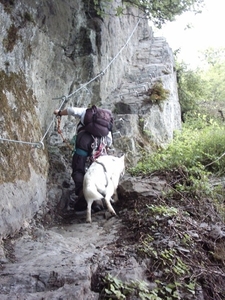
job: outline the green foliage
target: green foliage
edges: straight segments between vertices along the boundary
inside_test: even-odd
[[[172,21],[176,18],[175,17],[187,11],[192,11],[199,12],[202,10],[200,10],[204,1],[202,0],[183,0],[179,1],[175,0],[165,0],[161,1],[155,0],[148,1],[150,0],[126,0],[126,2],[144,12],[147,17],[152,20],[155,25],[159,28],[167,21]]]
[[[166,100],[168,98],[170,91],[164,88],[162,82],[159,82],[159,81],[155,83],[154,84],[151,88],[147,90],[145,94],[149,97],[144,100],[146,102],[161,103],[159,102]]]
[[[107,8],[108,10],[110,3],[113,1],[109,0],[103,0],[105,1],[97,0],[92,1],[94,2],[94,7],[96,11],[97,15],[102,16],[103,16],[106,14]]]
[[[177,214],[178,212],[178,210],[176,208],[172,207],[164,206],[160,205],[156,206],[158,205],[147,205],[147,208],[152,212],[155,214],[157,214],[165,216],[172,216]]]
[[[152,297],[153,295],[149,289],[148,285],[146,282],[140,281],[133,281],[126,283],[123,282],[117,278],[112,276],[111,274],[107,274],[103,280],[105,286],[101,294],[105,295],[104,296],[104,299],[116,299],[120,300],[125,299],[127,299],[127,297],[132,295],[138,297],[138,299],[144,300],[151,299],[158,299],[160,300],[162,298],[154,298]]]
[[[116,8],[116,16],[118,16],[122,14],[124,10],[123,7],[119,6]]]
[[[221,124],[212,118],[211,119],[207,116],[198,113],[188,116],[187,123],[183,126],[184,131],[189,133],[190,139],[193,132],[195,135],[195,139],[198,139],[198,148],[193,150],[193,154],[201,165],[205,167],[203,168],[215,174],[220,175],[224,173],[225,169],[225,157],[222,156],[224,152],[225,138],[225,133],[224,135],[225,128],[225,124]]]
[[[35,24],[35,22],[33,16],[28,12],[24,12],[24,16],[23,16],[25,21],[30,22]]]
[[[122,14],[127,14],[126,8],[129,6],[137,8],[144,13],[145,17],[149,19],[159,28],[161,28],[162,24],[166,23],[167,21],[171,21],[175,19],[175,17],[187,11],[201,12],[201,8],[204,1],[202,0],[181,0],[183,1],[171,0],[170,1],[166,0],[161,1],[155,0],[127,0],[123,2],[123,6],[119,5],[120,6],[115,7],[115,15],[118,16]],[[94,0],[94,5],[98,15],[102,16],[111,13],[110,8],[110,3],[112,3],[112,0],[103,0],[105,1],[98,0]]]
[[[189,282],[188,284],[184,283],[180,283],[176,281],[176,277],[181,278],[184,276],[188,278],[190,274],[189,273],[189,267],[185,263],[179,256],[175,249],[157,249],[151,245],[148,240],[145,239],[139,246],[139,251],[144,252],[147,257],[151,258],[152,265],[157,262],[157,269],[164,270],[164,274],[168,278],[173,278],[173,282],[168,283],[162,282],[159,279],[155,280],[157,287],[152,290],[151,294],[155,295],[159,298],[152,298],[155,299],[180,299],[179,295],[181,290],[185,290],[189,292],[187,293],[195,294],[195,290],[196,286],[195,282]]]
[[[174,140],[164,149],[161,149],[155,153],[146,157],[138,163],[136,167],[130,169],[131,174],[136,175],[146,175],[158,170],[170,170],[178,168],[182,168],[184,170],[189,172],[189,176],[193,175],[194,177],[202,180],[205,175],[207,175],[207,171],[213,172],[221,175],[225,170],[225,157],[223,157],[219,160],[216,159],[224,153],[225,137],[224,130],[225,130],[224,126],[218,125],[215,121],[205,118],[199,114],[196,114],[191,123],[190,119],[184,126],[182,132],[176,132]]]
[[[179,294],[179,290],[181,287],[190,293],[195,295],[195,289],[196,285],[195,282],[183,283],[182,285],[177,282],[165,284],[158,280],[155,280],[155,288],[150,289],[147,283],[143,281],[137,281],[123,282],[117,278],[112,276],[111,274],[107,274],[103,280],[104,284],[105,285],[101,294],[101,299],[116,299],[121,300],[126,299],[130,299],[130,297],[135,297],[135,299],[146,300],[163,300],[180,299]],[[179,276],[183,276],[188,274],[189,270],[187,266],[183,262],[177,255],[176,251],[171,249],[160,252],[162,253],[157,258],[163,263],[163,267],[167,273],[169,269],[173,270]]]
[[[166,148],[158,151],[151,155],[147,156],[134,167],[130,171],[132,175],[148,175],[152,173],[161,171],[165,173],[172,172],[179,174],[179,179],[168,192],[166,196],[170,198],[179,193],[181,199],[191,198],[200,199],[207,197],[214,199],[215,205],[221,213],[221,215],[224,215],[223,193],[222,190],[212,189],[208,178],[214,174],[219,177],[225,173],[225,153],[224,149],[225,141],[224,126],[219,125],[214,121],[206,118],[200,114],[196,114],[194,118],[192,117],[184,124],[182,132],[177,132],[173,142]],[[176,214],[176,210],[172,208],[151,205],[147,207],[155,214],[162,215],[171,215]]]
[[[187,112],[197,110],[197,104],[200,100],[204,100],[206,95],[205,88],[205,82],[202,78],[198,71],[189,70],[186,64],[182,62],[183,63],[177,63],[177,75],[178,91],[178,95],[181,107],[181,111],[184,121],[184,117]]]
[[[213,66],[217,64],[221,64],[225,63],[225,48],[214,48],[210,47],[203,51],[202,52],[202,56],[203,56],[202,60],[205,65],[208,65],[206,64]]]
[[[202,79],[206,84],[205,83],[205,88],[206,100],[211,101],[219,101],[221,105],[221,108],[223,108],[225,99],[225,88],[224,84],[225,78],[225,60],[224,56],[225,52],[225,48],[219,48],[217,49],[207,48],[203,54],[202,54],[204,58],[204,65],[205,67],[200,74]]]
[[[207,48],[202,54],[202,69],[190,70],[184,62],[177,63],[177,71],[178,93],[181,106],[182,116],[182,120],[186,122],[186,116],[188,113],[199,112],[203,112],[208,115],[214,115],[218,120],[218,116],[224,123],[225,119],[224,105],[225,97],[225,87],[224,83],[225,79],[225,57],[224,59],[225,48],[220,48],[216,49],[212,48]]]

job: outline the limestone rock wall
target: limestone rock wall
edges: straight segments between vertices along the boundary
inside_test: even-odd
[[[115,147],[127,152],[132,157],[138,157],[140,147],[151,151],[152,142],[166,143],[172,138],[174,130],[180,128],[180,117],[179,104],[176,91],[176,81],[172,54],[166,42],[157,40],[147,22],[134,17],[139,13],[128,9],[128,15],[117,17],[110,15],[99,17],[93,7],[92,1],[56,0],[28,1],[30,0],[12,1],[0,0],[0,73],[1,77],[0,90],[0,148],[1,156],[0,185],[1,189],[0,206],[1,237],[18,230],[31,218],[46,201],[46,190],[49,168],[48,145],[60,145],[63,139],[56,133],[56,122],[52,111],[62,105],[76,105],[81,106],[93,103],[111,108],[115,114]],[[151,103],[146,105],[143,101],[144,96],[140,95],[144,84],[149,88],[159,77],[171,92],[169,98],[159,107]],[[71,139],[75,132],[75,120],[64,118],[61,125],[65,137]],[[131,93],[136,85],[135,94]],[[102,75],[92,81],[98,74]],[[120,94],[128,94],[121,98]],[[81,86],[90,82],[86,87]]]

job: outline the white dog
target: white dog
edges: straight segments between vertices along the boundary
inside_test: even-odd
[[[110,155],[104,155],[106,156],[101,156],[95,161],[91,165],[85,174],[83,184],[83,190],[84,196],[87,202],[87,216],[86,221],[91,223],[91,208],[93,201],[98,200],[105,199],[106,205],[108,209],[112,214],[116,215],[116,214],[110,202],[112,196],[115,194],[115,201],[119,200],[118,199],[117,192],[118,183],[119,183],[120,176],[124,174],[125,168],[125,161],[124,154],[121,158]]]

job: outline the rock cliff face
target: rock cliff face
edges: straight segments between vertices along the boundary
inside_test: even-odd
[[[156,38],[145,20],[134,17],[138,13],[129,9],[127,16],[115,17],[111,16],[99,17],[89,1],[60,0],[34,1],[25,0],[17,1],[0,0],[0,72],[1,76],[0,91],[0,138],[1,164],[0,183],[1,187],[0,208],[0,224],[2,237],[17,231],[34,215],[46,200],[46,186],[48,177],[49,161],[48,157],[49,145],[56,145],[62,142],[55,130],[56,123],[52,111],[60,106],[71,105],[85,106],[92,103],[110,108],[115,112],[114,146],[128,153],[129,161],[135,164],[141,150],[153,151],[155,145],[163,145],[172,139],[174,130],[181,128],[180,109],[177,93],[176,78],[172,52],[164,39]],[[150,98],[156,83],[160,83],[169,93],[163,102]],[[61,122],[65,137],[71,139],[75,132],[75,121],[66,118]]]

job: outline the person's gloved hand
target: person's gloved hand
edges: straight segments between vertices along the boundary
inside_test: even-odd
[[[55,111],[54,109],[54,114],[57,115],[58,115],[59,110],[57,108]]]

